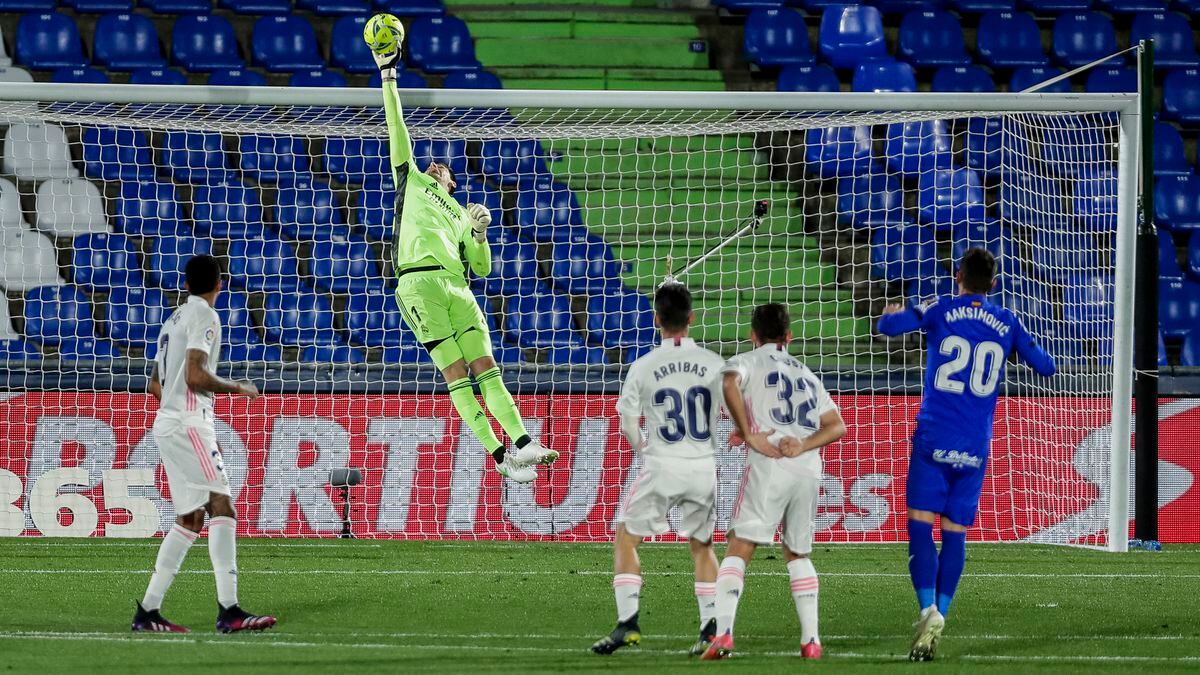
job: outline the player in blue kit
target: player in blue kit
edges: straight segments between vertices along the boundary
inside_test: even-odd
[[[905,309],[895,304],[887,306],[877,325],[879,332],[890,337],[921,330],[926,334],[928,353],[923,396],[912,441],[912,452],[906,488],[909,544],[909,569],[920,610],[909,658],[914,661],[932,661],[965,561],[966,530],[974,523],[989,453],[995,407],[1006,361],[1013,352],[1043,377],[1055,374],[1054,360],[1038,345],[1011,311],[990,302],[985,295],[995,286],[996,258],[984,248],[972,248],[965,253],[956,276],[959,296]],[[940,556],[933,538],[933,527],[940,516],[942,544]]]

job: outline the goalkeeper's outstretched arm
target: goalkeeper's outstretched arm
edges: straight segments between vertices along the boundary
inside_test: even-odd
[[[402,115],[402,107],[396,84],[396,66],[400,59],[399,45],[396,51],[385,55],[374,54],[375,60],[381,71],[384,106],[389,135],[391,164],[395,180],[399,183],[400,179],[399,172],[408,170],[411,166],[413,154],[411,139]]]

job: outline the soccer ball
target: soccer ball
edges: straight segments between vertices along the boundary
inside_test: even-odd
[[[391,14],[381,13],[373,16],[365,23],[363,34],[364,40],[371,50],[378,54],[386,54],[396,50],[404,38],[404,29],[399,19]]]

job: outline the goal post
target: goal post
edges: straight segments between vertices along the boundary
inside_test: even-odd
[[[402,90],[417,161],[449,161],[460,186],[455,198],[483,203],[492,211],[493,275],[472,281],[503,369],[531,428],[564,456],[532,486],[502,485],[483,450],[454,415],[438,375],[390,305],[391,187],[379,90],[98,85],[0,84],[0,127],[4,127],[5,251],[0,273],[14,337],[30,344],[26,359],[10,352],[0,391],[0,510],[0,534],[144,536],[159,532],[172,516],[149,428],[154,406],[143,392],[156,327],[183,298],[178,262],[201,250],[220,258],[228,285],[222,373],[254,378],[268,395],[253,404],[223,398],[217,404],[218,430],[246,535],[335,536],[343,530],[343,487],[328,484],[332,469],[362,468],[362,484],[350,487],[350,531],[361,537],[606,540],[639,460],[620,437],[613,407],[627,363],[655,343],[647,302],[665,275],[708,252],[734,233],[767,201],[763,223],[702,260],[683,279],[697,295],[696,339],[726,356],[745,349],[751,307],[773,299],[788,304],[797,338],[792,349],[824,379],[847,415],[848,437],[827,449],[817,538],[831,542],[903,541],[903,484],[925,353],[919,339],[887,340],[873,326],[885,301],[916,302],[953,291],[953,265],[966,246],[983,245],[998,254],[1002,275],[994,299],[1012,309],[1060,361],[1061,374],[1044,381],[1019,364],[1008,366],[980,519],[971,536],[990,541],[1034,541],[1126,550],[1129,513],[1133,296],[1140,136],[1138,96],[1131,94],[744,93]],[[722,527],[737,495],[741,455],[723,447],[718,457]]]

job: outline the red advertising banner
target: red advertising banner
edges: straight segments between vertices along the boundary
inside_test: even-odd
[[[341,491],[327,484],[332,468],[362,468],[363,483],[349,489],[351,527],[355,536],[398,539],[453,538],[606,541],[640,462],[620,434],[612,396],[517,397],[531,430],[563,455],[531,485],[503,484],[486,452],[458,420],[448,398],[441,395],[272,395],[254,401],[217,397],[217,435],[239,514],[239,527],[243,536],[336,536],[343,528]],[[144,537],[162,533],[174,517],[166,479],[150,432],[156,402],[141,393],[13,393],[0,399],[0,535]],[[973,539],[1103,543],[1107,526],[1109,403],[1101,398],[1009,398],[1000,400],[991,459]],[[911,433],[919,397],[884,395],[836,395],[850,431],[844,439],[822,451],[825,462],[817,537],[825,542],[890,542],[904,539],[904,490]],[[1163,402],[1161,441],[1161,535],[1164,542],[1200,542],[1200,488],[1195,482],[1200,466],[1192,435],[1200,426],[1200,399]],[[744,451],[722,447],[718,455],[720,529],[724,528],[737,491]],[[718,431],[723,441],[729,433],[728,420]]]

